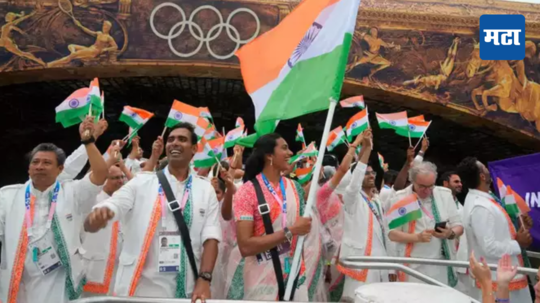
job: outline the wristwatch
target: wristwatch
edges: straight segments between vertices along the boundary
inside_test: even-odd
[[[95,142],[95,140],[94,136],[90,136],[88,139],[84,140],[83,140],[80,142],[84,145],[87,145]]]
[[[208,282],[211,282],[212,280],[212,274],[209,272],[202,272],[204,273],[200,273],[199,276],[202,279]]]
[[[288,242],[291,243],[292,243],[293,237],[293,235],[291,231],[286,227],[282,230],[284,230],[285,236]]]

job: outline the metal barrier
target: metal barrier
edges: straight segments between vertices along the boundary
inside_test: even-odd
[[[527,256],[530,258],[536,259],[540,259],[540,254],[539,252],[527,251]]]
[[[392,263],[395,265],[399,265],[407,263],[410,264],[416,264],[440,266],[447,266],[465,268],[469,268],[469,262],[459,261],[452,261],[432,259],[411,258],[397,257],[378,257],[352,256],[340,260],[341,263],[347,267],[352,268],[365,268],[366,263],[386,263],[384,264]],[[527,275],[535,277],[537,273],[537,269],[526,268],[522,267],[518,267],[518,273]],[[493,264],[487,264],[491,270],[497,270],[497,265]]]
[[[74,301],[69,302],[76,303],[191,303],[191,299],[178,299],[156,298],[132,297],[112,297],[105,296],[101,297],[95,297],[79,299]],[[251,301],[243,300],[239,301],[229,300],[206,300],[207,303],[236,303],[240,302],[245,303],[265,303],[265,301]]]

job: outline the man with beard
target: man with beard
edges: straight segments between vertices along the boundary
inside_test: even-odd
[[[459,211],[462,207],[460,203],[457,198],[457,195],[461,193],[462,191],[462,184],[461,179],[457,173],[452,171],[450,171],[445,173],[441,176],[442,186],[447,188],[451,190],[455,201]]]
[[[190,298],[194,301],[199,300],[205,301],[210,298],[210,284],[218,250],[218,243],[222,237],[219,219],[219,206],[214,189],[209,182],[198,177],[190,170],[190,163],[197,150],[197,136],[192,125],[188,123],[180,123],[171,129],[165,148],[169,165],[158,174],[163,173],[175,197],[174,201],[168,201],[165,194],[166,183],[162,184],[156,173],[141,173],[120,189],[109,199],[95,206],[93,211],[85,220],[85,231],[95,232],[105,227],[109,221],[121,220],[124,238],[114,292],[119,296],[134,296],[168,298]],[[192,268],[187,247],[189,242],[183,242],[181,232],[186,225],[188,230],[196,268]],[[181,211],[185,224],[177,224],[176,211]],[[168,238],[168,247],[160,247],[162,238]],[[159,136],[153,147],[163,143]]]
[[[473,252],[477,258],[483,257],[488,264],[496,264],[503,255],[510,254],[512,261],[512,265],[523,266],[522,248],[527,248],[533,240],[527,229],[522,226],[517,230],[503,207],[490,193],[490,188],[492,181],[489,171],[486,166],[473,157],[467,157],[459,165],[457,171],[462,180],[464,185],[469,191],[465,200],[463,215],[463,221],[466,232],[468,247],[468,256]],[[528,282],[526,276],[519,274],[510,282],[510,302],[516,302],[525,303],[532,302],[528,287]],[[475,287],[471,291],[476,300],[481,300],[482,296],[479,283],[474,283]],[[496,273],[492,271],[492,280],[496,282]]]

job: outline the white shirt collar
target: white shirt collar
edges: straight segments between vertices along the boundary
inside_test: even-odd
[[[469,194],[480,196],[485,198],[488,199],[492,200],[493,198],[490,194],[476,189],[470,189],[469,192]]]
[[[164,169],[165,176],[166,176],[169,181],[169,182],[174,183],[172,182],[176,183],[185,184],[189,178],[190,175],[192,175],[192,171],[190,169],[188,172],[188,177],[183,181],[179,181],[174,175],[170,174],[169,169],[169,165],[167,165]]]
[[[32,195],[33,195],[37,198],[39,198],[43,196],[47,196],[51,194],[56,184],[56,181],[49,187],[44,191],[42,192],[37,189],[33,186],[33,183],[31,179],[29,182]]]

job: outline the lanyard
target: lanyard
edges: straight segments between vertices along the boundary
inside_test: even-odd
[[[383,226],[382,222],[382,218],[380,216],[382,215],[377,207],[377,210],[371,201],[368,196],[363,193],[361,193],[361,194],[367,203],[370,208],[372,212],[375,216],[379,222],[380,225]]]
[[[166,215],[168,206],[168,202],[165,195],[162,187],[160,183],[159,190],[159,196],[161,201],[162,211],[162,227],[166,227]],[[192,175],[190,175],[186,183],[182,197],[179,204],[180,205],[180,209],[183,211],[184,208],[190,195],[191,188],[192,184]]]
[[[287,205],[286,194],[283,179],[283,177],[280,177],[280,187],[282,195],[282,198],[279,197],[274,189],[264,174],[262,174],[262,178],[267,188],[274,198],[280,205],[282,209],[282,227],[284,228],[286,227],[286,223]]]
[[[33,236],[33,220],[31,212],[31,208],[35,205],[35,196],[31,194],[30,184],[28,184],[26,188],[25,197],[25,209],[26,207],[25,216],[27,229],[27,233],[28,237]],[[47,231],[51,227],[52,221],[54,216],[57,203],[58,194],[60,189],[60,183],[57,181],[50,200],[50,206],[46,229]]]
[[[419,197],[417,195],[417,201],[424,214],[426,214],[431,220],[435,220],[434,219],[433,215],[429,213],[423,205]],[[434,203],[436,203],[433,201],[433,197],[431,197],[431,202]]]

